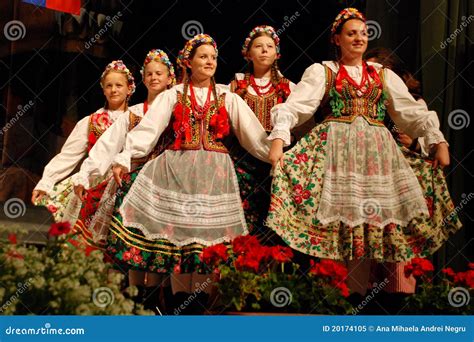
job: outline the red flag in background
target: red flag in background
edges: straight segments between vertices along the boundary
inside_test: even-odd
[[[39,6],[58,11],[69,13],[76,15],[80,15],[81,0],[23,0],[23,2]]]

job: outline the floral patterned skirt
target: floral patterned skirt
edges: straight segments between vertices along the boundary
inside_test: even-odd
[[[55,185],[49,196],[44,196],[42,200],[35,204],[39,206],[45,206],[52,214],[55,222],[70,222],[71,226],[74,226],[79,214],[81,207],[81,202],[74,192],[74,186],[70,176]]]
[[[405,224],[390,223],[383,226],[368,223],[352,224],[339,220],[324,224],[318,220],[317,215],[321,202],[324,182],[328,171],[328,138],[333,123],[326,122],[317,126],[305,136],[290,150],[284,154],[284,164],[283,169],[278,165],[273,175],[271,203],[267,223],[291,247],[306,254],[318,257],[339,260],[366,257],[379,261],[397,262],[410,260],[415,257],[426,257],[438,249],[448,238],[450,234],[460,229],[461,224],[457,216],[452,214],[454,207],[447,188],[442,169],[438,168],[434,169],[429,161],[410,154],[408,150],[404,151],[405,158],[417,178],[430,215],[418,215]],[[369,209],[365,214],[372,215]],[[372,141],[376,147],[378,141]],[[393,185],[387,183],[387,188]],[[375,209],[374,216],[378,213]]]
[[[271,165],[258,160],[241,147],[237,139],[233,138],[230,144],[229,153],[234,164],[238,182],[241,199],[248,228],[251,234],[258,235],[263,239],[267,238],[270,233],[274,233],[265,226],[265,221],[270,203],[271,185]]]
[[[205,269],[200,259],[200,255],[204,247],[202,244],[195,243],[181,247],[175,245],[164,239],[154,240],[147,239],[139,229],[124,226],[122,217],[119,210],[125,196],[126,196],[142,167],[139,167],[134,171],[126,175],[122,180],[122,185],[117,192],[115,207],[107,239],[106,253],[120,269],[126,268],[148,272],[163,273],[183,273],[200,272]]]
[[[117,187],[114,179],[110,177],[86,191],[86,197],[79,213],[78,219],[73,229],[77,233],[76,238],[86,244],[92,246],[102,249],[105,243],[114,207]]]

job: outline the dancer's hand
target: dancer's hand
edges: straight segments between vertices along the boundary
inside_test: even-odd
[[[74,191],[77,196],[79,197],[82,202],[85,200],[85,196],[86,192],[84,186],[82,185],[75,185],[74,187]]]
[[[407,148],[409,148],[411,145],[413,141],[413,139],[406,134],[402,133],[399,133],[397,139],[401,144]]]
[[[284,143],[282,139],[276,139],[272,140],[272,143],[269,154],[269,159],[272,165],[273,170],[276,167],[278,162],[280,162],[280,166],[284,167],[283,166],[283,158],[282,160],[283,154],[283,145]]]
[[[32,194],[31,200],[32,204],[36,205],[37,202],[41,200],[45,195],[46,197],[46,192],[41,190],[34,190]]]
[[[113,168],[113,175],[116,182],[119,186],[122,186],[122,178],[123,174],[127,172],[127,169],[124,167],[120,165],[115,165]]]
[[[435,146],[435,151],[433,167],[434,165],[435,169],[438,165],[442,167],[447,166],[450,164],[450,158],[449,153],[448,146],[445,142],[441,142]]]

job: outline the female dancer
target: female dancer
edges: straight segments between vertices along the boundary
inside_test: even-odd
[[[63,146],[60,153],[53,158],[44,169],[43,176],[32,193],[32,203],[38,205],[45,205],[53,214],[55,221],[69,221],[73,226],[76,221],[81,207],[80,202],[73,193],[73,185],[71,177],[65,179],[88,153],[101,135],[121,116],[128,112],[128,100],[135,90],[134,78],[129,70],[122,61],[118,60],[108,64],[100,79],[100,83],[106,100],[106,105],[90,115],[80,120],[76,125]],[[95,184],[100,183],[103,179],[97,179]]]
[[[275,168],[272,186],[272,198],[267,224],[293,248],[313,256],[332,259],[349,260],[349,267],[362,267],[359,262],[364,258],[393,262],[409,260],[414,257],[425,257],[437,250],[460,225],[457,216],[446,222],[438,218],[447,217],[454,206],[449,200],[428,204],[423,194],[425,184],[418,181],[412,169],[383,122],[386,110],[398,127],[414,138],[423,136],[434,153],[433,167],[449,165],[449,154],[447,144],[434,119],[435,114],[413,99],[403,81],[389,69],[364,61],[362,57],[367,45],[367,35],[364,15],[350,7],[339,14],[332,26],[332,40],[340,54],[338,60],[321,64],[314,64],[306,70],[301,81],[284,104],[277,105],[272,111],[274,128],[269,138],[272,142],[270,158]],[[283,156],[282,146],[289,143],[289,129],[298,122],[308,120],[320,105],[325,119]],[[365,280],[348,283],[355,290],[365,292],[368,276],[368,269]]]

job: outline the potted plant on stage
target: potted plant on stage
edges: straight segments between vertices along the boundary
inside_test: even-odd
[[[342,265],[332,260],[323,260],[319,262],[312,260],[310,269],[305,273],[293,260],[294,256],[290,248],[283,246],[263,246],[255,236],[248,235],[239,237],[233,240],[231,244],[221,244],[205,248],[201,256],[201,260],[206,266],[208,272],[213,272],[216,276],[216,283],[220,296],[220,306],[216,313],[226,312],[269,313],[328,314],[344,314],[350,312],[351,307],[346,298],[350,293],[345,282],[347,275],[347,269]]]
[[[406,265],[404,270],[407,277],[413,275],[417,280],[416,293],[406,298],[407,306],[404,311],[415,314],[453,314],[457,315],[464,314],[473,314],[473,308],[471,300],[474,294],[474,263],[468,263],[468,270],[461,272],[456,272],[451,268],[444,268],[435,276],[433,276],[434,266],[429,260],[421,258],[414,258],[411,262]]]

